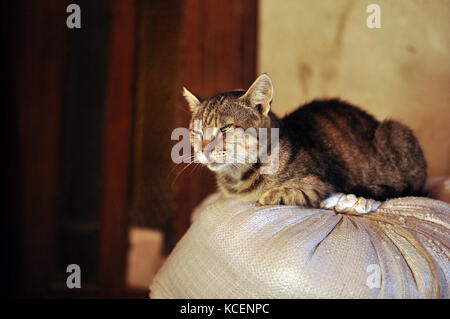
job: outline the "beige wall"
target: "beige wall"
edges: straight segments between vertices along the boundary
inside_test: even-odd
[[[282,115],[308,100],[320,97],[338,96],[369,111],[379,119],[389,117],[400,120],[414,129],[424,150],[429,166],[429,176],[450,174],[450,1],[446,0],[385,0],[362,1],[326,0],[260,0],[259,71],[268,73],[275,83],[273,109],[277,114]],[[381,29],[369,29],[366,25],[366,6],[371,3],[377,3],[381,8]]]

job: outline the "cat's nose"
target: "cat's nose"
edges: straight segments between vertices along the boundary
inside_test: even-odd
[[[221,135],[220,134],[209,138],[207,138],[203,137],[202,144],[202,148],[203,152],[208,153],[209,153],[215,150],[219,150],[222,149],[223,145],[223,139]]]
[[[205,151],[207,147],[212,141],[213,140],[208,140],[204,139],[202,142],[202,150]]]

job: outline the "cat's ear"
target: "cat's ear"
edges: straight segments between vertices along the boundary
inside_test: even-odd
[[[270,109],[270,104],[272,100],[273,96],[273,87],[272,82],[269,76],[264,73],[258,77],[255,81],[247,91],[241,98],[246,100],[250,103],[252,107],[258,108],[259,111],[266,117]]]
[[[201,99],[196,96],[187,89],[184,86],[183,88],[183,95],[186,100],[187,101],[191,111],[192,112],[200,105],[201,101]]]

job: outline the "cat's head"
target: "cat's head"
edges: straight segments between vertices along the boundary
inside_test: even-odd
[[[183,94],[189,105],[192,115],[190,123],[191,140],[196,158],[200,163],[207,165],[209,169],[217,172],[240,165],[249,165],[250,162],[254,162],[258,152],[259,128],[270,128],[270,106],[273,95],[273,86],[270,77],[266,74],[262,74],[255,81],[248,90],[238,90],[219,94],[210,98],[202,99],[184,88]]]

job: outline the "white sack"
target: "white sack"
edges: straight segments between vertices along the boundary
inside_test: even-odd
[[[440,201],[424,198],[408,197],[387,201],[374,213],[358,216],[338,214],[331,210],[314,209],[291,206],[273,206],[257,207],[253,204],[221,199],[202,207],[191,227],[175,248],[156,276],[151,287],[151,298],[432,298],[436,297],[449,298],[449,243],[450,205]],[[377,278],[381,279],[380,288],[376,288]]]

